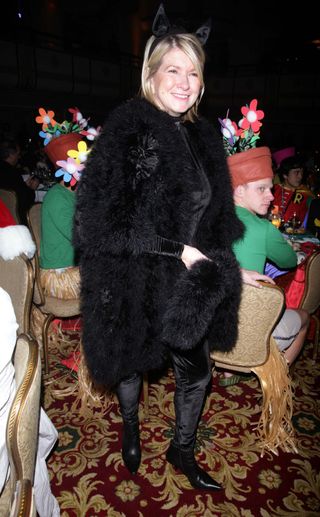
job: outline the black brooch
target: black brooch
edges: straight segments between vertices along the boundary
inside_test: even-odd
[[[158,164],[159,160],[157,151],[159,147],[158,143],[152,134],[148,133],[142,136],[138,136],[137,144],[129,148],[128,158],[129,162],[135,167],[135,177],[133,181],[134,189],[141,180],[149,178],[152,173],[156,168]]]
[[[100,292],[100,297],[102,305],[107,305],[111,303],[112,301],[112,296],[110,290],[107,288],[102,288]]]

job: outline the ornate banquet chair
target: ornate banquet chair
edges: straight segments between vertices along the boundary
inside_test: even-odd
[[[239,312],[238,337],[234,348],[230,353],[211,352],[211,358],[215,363],[216,367],[239,372],[252,372],[256,374],[261,386],[263,397],[260,419],[257,426],[260,446],[263,454],[265,448],[274,452],[280,447],[287,451],[295,450],[291,420],[292,414],[292,393],[288,368],[286,361],[280,352],[272,336],[272,332],[282,313],[284,306],[284,294],[280,288],[269,284],[261,283],[261,289],[244,284]]]
[[[33,302],[38,309],[45,315],[45,318],[42,327],[42,335],[43,351],[45,367],[45,374],[49,374],[48,341],[48,335],[51,322],[56,318],[70,318],[80,314],[80,299],[68,300],[61,299],[51,296],[45,295],[44,291],[41,286],[40,279],[40,272],[39,259],[40,251],[41,229],[41,204],[39,203],[32,206],[27,215],[29,228],[35,242],[37,250],[32,262],[34,267],[35,279]]]
[[[0,197],[3,202],[9,210],[17,223],[18,224],[20,224],[20,219],[18,211],[18,203],[16,194],[14,191],[5,189],[0,189]]]
[[[36,517],[36,512],[32,488],[35,469],[40,406],[41,368],[41,364],[37,342],[25,334],[19,334],[14,355],[14,360],[16,392],[10,408],[6,432],[6,444],[8,452],[10,467],[10,476],[1,495],[0,502],[0,516],[5,517]]]
[[[257,427],[257,432],[262,455],[266,449],[276,453],[278,446],[288,452],[296,451],[291,420],[292,414],[292,393],[288,366],[283,356],[280,352],[272,336],[272,332],[278,321],[284,309],[284,293],[279,287],[261,282],[261,289],[244,284],[239,312],[238,337],[235,347],[230,353],[212,352],[210,357],[217,367],[230,370],[247,373],[252,372],[256,374],[260,383],[262,391],[262,401],[261,414]],[[145,375],[143,385],[144,404],[143,413],[144,420],[149,418],[148,376]]]
[[[299,309],[304,309],[308,312],[315,323],[314,345],[313,354],[313,359],[315,360],[317,356],[319,343],[319,331],[320,325],[319,316],[317,312],[320,306],[320,250],[312,254],[307,260],[305,272],[305,279],[303,296],[299,305]]]

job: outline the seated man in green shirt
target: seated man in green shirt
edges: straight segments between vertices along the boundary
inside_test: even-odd
[[[43,202],[41,212],[41,233],[40,256],[40,266],[41,284],[46,294],[60,298],[67,299],[72,299],[79,298],[80,288],[80,281],[79,268],[75,263],[74,249],[72,243],[72,236],[73,220],[75,208],[75,193],[73,188],[62,180],[51,188],[45,196]]]
[[[228,163],[232,181],[237,216],[243,222],[245,229],[243,237],[234,243],[233,249],[241,268],[258,271],[263,274],[266,260],[272,261],[279,268],[287,269],[295,267],[297,263],[296,254],[277,228],[264,218],[273,199],[272,189],[273,185],[272,180],[273,176],[270,150],[266,147],[261,147],[238,153],[228,157]],[[290,366],[301,351],[306,336],[309,320],[309,314],[303,310],[295,310],[287,309],[273,332],[273,336],[280,350],[284,355]],[[220,385],[231,385],[235,377],[225,373],[225,378],[220,381]]]

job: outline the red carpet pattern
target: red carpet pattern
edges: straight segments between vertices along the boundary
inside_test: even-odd
[[[214,371],[211,391],[206,403],[198,432],[196,447],[197,460],[216,480],[224,485],[224,490],[216,493],[207,493],[191,488],[186,478],[166,462],[165,454],[173,434],[174,418],[173,396],[174,380],[171,369],[158,378],[150,379],[149,390],[150,420],[144,420],[142,397],[140,419],[141,423],[142,463],[137,475],[131,476],[121,462],[121,420],[116,399],[110,396],[106,410],[88,408],[80,412],[76,375],[60,364],[60,360],[79,345],[74,335],[64,342],[57,333],[51,342],[49,379],[45,380],[44,405],[46,410],[59,432],[59,442],[48,462],[52,490],[59,502],[62,517],[197,517],[222,516],[226,517],[281,516],[296,517],[320,515],[320,417],[319,410],[320,363],[312,360],[312,344],[308,343],[294,370],[294,424],[296,431],[298,455],[279,451],[278,456],[268,453],[261,457],[254,426],[258,422],[262,391],[255,376],[229,388],[218,387],[218,373]]]

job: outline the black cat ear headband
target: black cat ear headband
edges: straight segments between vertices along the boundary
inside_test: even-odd
[[[170,22],[166,15],[162,2],[159,7],[153,22],[152,29],[152,33],[155,37],[155,39],[152,43],[149,53],[149,58],[152,53],[160,41],[169,35],[181,34],[185,34],[189,32],[185,28],[173,25],[172,26]],[[208,19],[202,26],[198,28],[195,35],[203,47],[204,46],[209,36],[211,29],[211,19]]]

